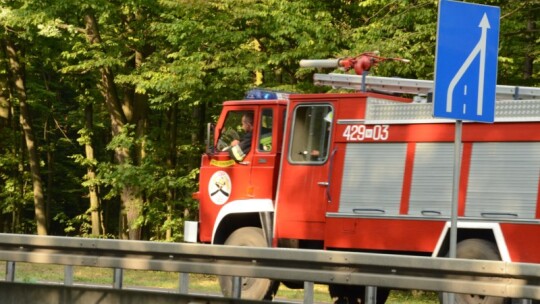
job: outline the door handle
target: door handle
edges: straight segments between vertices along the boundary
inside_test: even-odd
[[[331,203],[332,201],[331,195],[330,192],[331,191],[330,186],[330,181],[332,181],[332,176],[334,161],[335,156],[338,149],[336,147],[332,152],[330,156],[329,165],[328,178],[328,182],[326,182],[326,194],[328,203]]]
[[[328,187],[329,186],[329,182],[318,182],[318,185],[321,186]]]
[[[422,210],[421,213],[422,215],[427,216],[438,216],[442,215],[442,212],[441,212],[437,210]]]

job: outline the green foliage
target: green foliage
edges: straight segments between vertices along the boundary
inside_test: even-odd
[[[505,84],[538,86],[540,83],[540,50],[539,46],[540,38],[540,32],[538,31],[540,16],[540,3],[537,1],[492,1],[494,5],[501,5],[499,64],[498,68],[499,74],[499,82],[503,81]]]
[[[64,213],[62,212],[55,215],[54,220],[61,224],[65,227],[64,230],[67,235],[82,236],[86,236],[91,235],[91,229],[90,220],[87,214],[81,214],[74,217],[70,217]]]
[[[397,75],[404,77],[427,79],[433,79],[433,65],[435,57],[436,33],[438,1],[433,0],[401,1],[369,0],[358,3],[364,9],[360,18],[365,22],[354,30],[353,43],[348,49],[356,52],[352,54],[342,54],[348,56],[364,52],[378,50],[383,56],[408,58],[412,60],[410,64],[394,63],[385,63],[375,68],[374,72],[380,75],[389,76]],[[501,17],[499,63],[499,83],[504,84],[510,83],[529,86],[539,85],[535,77],[540,69],[539,62],[540,49],[537,42],[540,38],[538,31],[534,29],[540,19],[540,5],[535,1],[471,1],[480,4],[496,5],[501,7]]]
[[[364,21],[363,25],[355,29],[352,36],[354,44],[349,47],[358,54],[363,52],[378,51],[385,57],[399,57],[412,60],[410,64],[387,62],[382,63],[372,71],[379,75],[388,76],[399,75],[403,77],[432,79],[434,65],[436,36],[437,6],[438,1],[431,0],[409,1],[392,1],[371,0],[360,3],[364,10],[360,18]]]

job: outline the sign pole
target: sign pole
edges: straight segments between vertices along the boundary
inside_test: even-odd
[[[440,0],[438,16],[433,116],[438,117],[455,119],[454,162],[449,249],[449,258],[457,258],[457,227],[458,221],[462,144],[462,121],[494,122],[495,112],[497,60],[500,12],[499,7],[465,3],[467,2]],[[455,297],[454,293],[447,293],[446,303],[454,304]]]
[[[460,185],[461,157],[462,135],[462,120],[456,120],[455,127],[454,157],[453,185],[452,201],[451,216],[450,239],[450,245],[449,258],[456,258],[457,236],[457,224],[458,210]]]
[[[458,210],[459,202],[460,180],[461,167],[462,133],[462,120],[456,120],[455,125],[454,157],[453,180],[453,189],[452,193],[451,214],[450,236],[449,251],[449,258],[456,258],[457,240],[457,226]],[[454,293],[447,293],[447,298],[445,303],[450,304],[454,304]]]

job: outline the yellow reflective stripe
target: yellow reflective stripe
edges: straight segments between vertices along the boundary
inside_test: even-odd
[[[220,167],[229,167],[234,165],[236,161],[232,160],[220,161],[212,159],[210,162],[210,165]]]

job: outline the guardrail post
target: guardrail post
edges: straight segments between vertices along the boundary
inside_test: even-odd
[[[189,292],[189,273],[180,273],[179,276],[179,293],[184,294],[188,294]]]
[[[314,283],[312,282],[305,281],[304,284],[304,304],[312,304],[314,301]]]
[[[376,304],[377,300],[376,302],[377,287],[371,286],[366,286],[365,293],[366,304]]]
[[[73,266],[71,265],[67,265],[65,266],[64,267],[64,285],[70,286],[73,285]]]
[[[5,280],[9,282],[14,282],[15,280],[15,262],[9,261],[6,262],[6,267]]]
[[[122,289],[123,285],[123,269],[119,268],[115,268],[114,270],[113,281],[113,288],[116,289]]]
[[[449,293],[445,292],[444,294],[443,292],[443,304],[454,304],[455,300],[454,293]]]
[[[241,298],[241,285],[242,287],[241,277],[235,276],[232,280],[232,297],[235,298]]]

